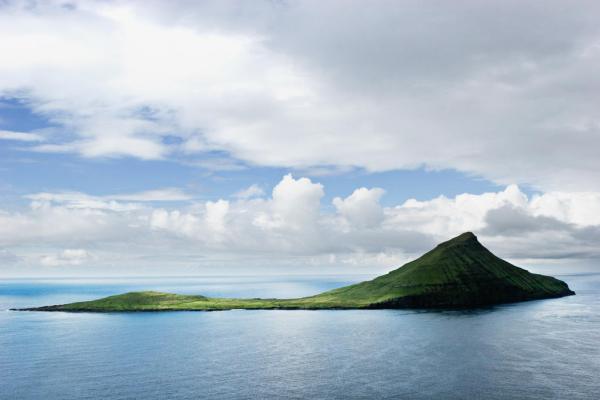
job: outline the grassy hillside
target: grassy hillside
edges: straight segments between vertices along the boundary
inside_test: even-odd
[[[551,277],[530,273],[497,257],[479,243],[475,235],[469,232],[441,244],[421,257],[387,274],[372,280],[326,292],[315,296],[295,299],[248,299],[210,298],[202,296],[180,295],[156,292],[136,292],[113,296],[98,300],[29,309],[41,311],[95,311],[100,312],[115,311],[210,310],[245,309],[306,309],[393,308],[419,308],[474,307],[483,305],[566,296],[574,294],[563,281]]]
[[[530,273],[497,257],[479,243],[475,235],[469,232],[441,244],[415,261],[409,262],[402,267],[373,280],[342,288],[316,296],[356,301],[364,301],[371,307],[452,307],[471,306],[563,296],[572,294],[566,283],[551,277]]]

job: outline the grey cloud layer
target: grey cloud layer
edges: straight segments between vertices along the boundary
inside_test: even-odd
[[[515,207],[511,205],[506,205],[499,208],[489,210],[485,217],[485,228],[481,231],[483,235],[495,237],[498,244],[508,256],[518,258],[576,259],[589,258],[596,259],[600,258],[600,225],[582,226],[569,222],[562,221],[555,217],[543,215],[531,215],[526,209]]]
[[[163,2],[78,2],[69,9],[48,2],[22,8],[9,2],[0,7],[0,49],[12,62],[0,65],[0,94],[21,96],[36,110],[62,125],[67,133],[47,138],[49,142],[29,147],[38,151],[76,152],[87,157],[130,156],[142,158],[187,157],[211,150],[225,150],[235,158],[251,164],[303,168],[327,165],[337,168],[359,167],[375,171],[418,167],[453,168],[506,184],[513,182],[531,184],[543,190],[600,191],[600,111],[596,105],[600,87],[600,5],[593,1],[403,2],[386,1],[364,2]],[[164,144],[162,135],[180,135],[182,143]]]

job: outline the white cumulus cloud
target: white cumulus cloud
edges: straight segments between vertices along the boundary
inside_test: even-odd
[[[193,265],[208,269],[238,267],[284,268],[289,267],[351,268],[362,267],[364,271],[388,269],[407,261],[442,241],[466,231],[474,231],[497,255],[529,263],[557,262],[600,259],[600,225],[593,210],[600,210],[600,194],[555,192],[528,196],[514,184],[498,192],[440,197],[421,201],[410,199],[400,204],[384,207],[378,202],[384,190],[359,188],[345,198],[334,198],[332,208],[323,203],[324,186],[307,178],[284,175],[268,197],[236,198],[202,201],[191,199],[182,203],[149,203],[136,207],[127,207],[128,202],[113,200],[113,207],[100,207],[93,201],[55,197],[48,195],[31,197],[31,208],[21,211],[0,211],[0,247],[15,268],[25,265],[79,265],[99,271],[105,266],[120,267],[120,271],[143,270],[148,264],[160,264],[162,271]],[[591,214],[583,214],[578,211],[584,204]],[[85,249],[92,249],[94,257]]]
[[[351,195],[344,199],[338,197],[334,198],[333,203],[337,210],[352,226],[356,226],[360,228],[366,228],[376,226],[382,222],[384,218],[383,209],[379,203],[379,199],[386,192],[382,189],[378,188],[369,189],[365,188],[358,188]]]

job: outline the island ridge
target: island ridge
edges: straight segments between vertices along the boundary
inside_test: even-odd
[[[261,299],[210,298],[198,295],[181,295],[149,291],[127,293],[90,301],[23,309],[27,311],[110,312],[145,311],[211,311],[237,309],[355,309],[438,308],[468,308],[512,302],[561,297],[575,294],[565,282],[552,277],[531,273],[497,257],[484,247],[473,233],[467,232],[439,245],[419,258],[375,279],[329,291],[317,295],[295,299]]]

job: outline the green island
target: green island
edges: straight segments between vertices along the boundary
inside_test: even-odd
[[[565,282],[552,277],[531,273],[497,257],[482,245],[473,233],[467,232],[439,245],[419,258],[375,279],[329,291],[314,296],[292,299],[261,299],[210,298],[199,295],[182,295],[149,291],[127,293],[90,301],[23,309],[27,311],[108,312],[152,311],[212,311],[238,309],[385,309],[408,308],[468,308],[522,301],[561,297],[575,294]]]

